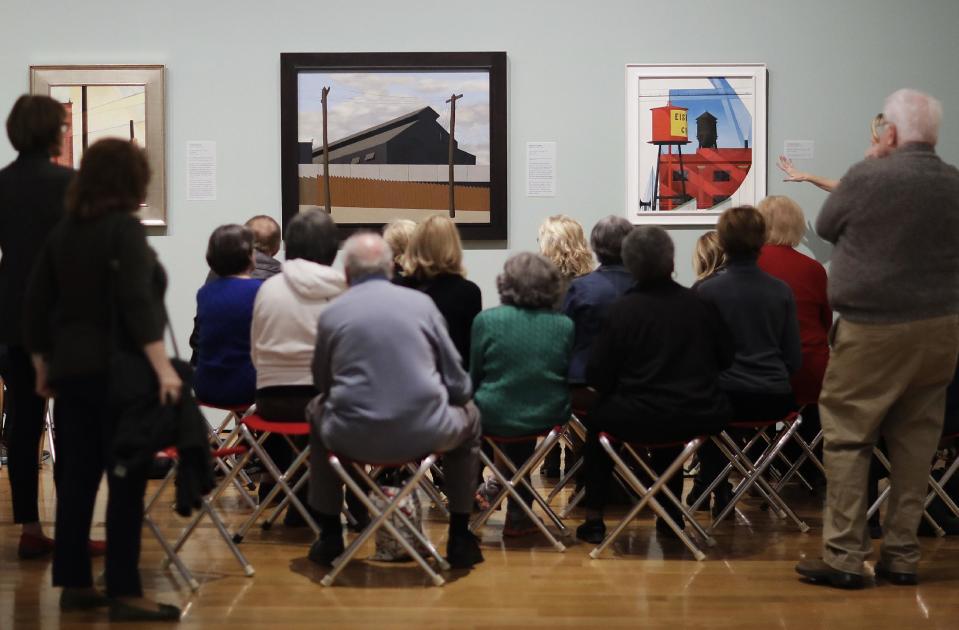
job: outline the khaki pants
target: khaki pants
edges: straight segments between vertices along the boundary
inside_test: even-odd
[[[884,536],[879,559],[888,570],[915,574],[920,555],[917,530],[922,513],[931,461],[940,438],[944,419],[945,390],[954,373],[959,347],[959,314],[931,319],[890,325],[871,325],[838,320],[833,331],[832,351],[819,403],[824,437],[824,462],[827,479],[827,497],[823,520],[823,560],[834,569],[861,574],[864,560],[872,548],[866,525],[868,472],[873,449],[880,436],[885,438],[892,464],[891,489],[883,523]]]

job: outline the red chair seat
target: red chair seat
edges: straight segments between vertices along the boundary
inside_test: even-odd
[[[287,422],[267,421],[255,413],[242,419],[241,422],[252,430],[287,435],[309,435],[310,431],[310,426],[308,422]]]

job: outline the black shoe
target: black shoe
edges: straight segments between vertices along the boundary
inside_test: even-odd
[[[691,507],[705,490],[706,486],[697,479],[694,483],[690,491],[687,495],[685,501],[686,505]],[[705,497],[697,509],[698,512],[708,512],[710,509],[710,502],[709,497]]]
[[[606,533],[606,528],[602,519],[585,520],[581,525],[577,527],[576,534],[576,538],[582,541],[593,544],[599,544],[604,540]]]
[[[862,575],[838,570],[831,567],[822,560],[822,559],[802,559],[795,567],[795,571],[814,584],[822,584],[844,589],[863,589],[864,583]]]
[[[875,576],[891,584],[901,586],[913,586],[918,585],[918,577],[916,573],[908,573],[891,571],[885,568],[881,563],[877,563],[874,570]]]
[[[456,569],[470,569],[476,564],[482,563],[484,560],[479,544],[479,539],[471,533],[451,535],[447,544],[447,554],[446,559],[449,563],[451,568]]]
[[[182,614],[180,609],[174,606],[165,604],[158,604],[158,609],[145,609],[115,600],[110,602],[109,618],[111,622],[165,621],[178,622]]]
[[[327,567],[331,567],[335,559],[342,554],[345,548],[342,535],[337,536],[324,539],[320,537],[312,544],[308,554],[308,559],[321,566]]]
[[[89,610],[108,606],[110,602],[107,597],[99,592],[90,593],[83,590],[68,588],[64,588],[61,593],[59,601],[59,606],[61,611]]]
[[[723,510],[732,500],[732,485],[728,482],[723,482],[718,485],[713,492],[713,497],[712,514],[715,519]]]
[[[675,531],[669,526],[665,520],[658,516],[655,523],[657,534],[660,537],[678,540],[680,538]],[[682,516],[678,516],[670,515],[682,531],[682,529],[685,529]]]

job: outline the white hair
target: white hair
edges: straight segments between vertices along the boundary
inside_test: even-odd
[[[383,274],[391,278],[393,271],[393,253],[386,241],[378,234],[367,232],[352,235],[347,239],[343,247],[344,263],[344,268],[351,284],[371,275]]]
[[[886,120],[895,125],[898,136],[898,144],[909,142],[922,142],[936,144],[942,116],[942,105],[937,99],[925,93],[912,89],[900,89],[888,96],[884,104],[883,115]]]

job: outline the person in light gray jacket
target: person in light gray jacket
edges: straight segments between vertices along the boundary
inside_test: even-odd
[[[326,307],[320,317],[313,363],[314,384],[319,394],[307,410],[311,425],[310,503],[319,515],[322,533],[309,552],[310,560],[328,566],[344,550],[340,512],[343,501],[343,485],[327,463],[328,451],[356,461],[383,464],[406,462],[433,453],[442,453],[451,513],[447,558],[454,568],[469,568],[483,560],[477,539],[467,530],[478,472],[478,455],[481,431],[479,411],[471,401],[472,387],[443,319],[432,300],[425,294],[389,283],[394,263],[391,250],[381,236],[363,232],[348,239],[343,249],[345,273],[350,289]]]

